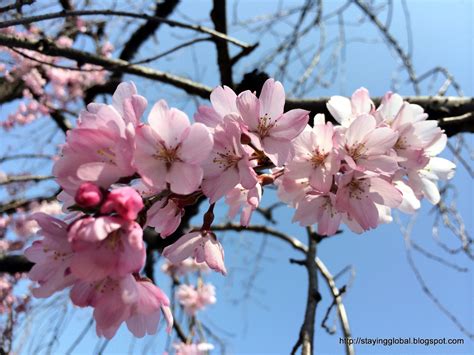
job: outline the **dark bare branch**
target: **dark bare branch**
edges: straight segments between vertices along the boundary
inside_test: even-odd
[[[119,57],[121,60],[129,61],[134,58],[141,45],[149,39],[159,28],[163,22],[157,22],[152,19],[148,19],[145,23],[136,30],[130,37],[123,49]],[[157,1],[154,14],[155,17],[166,18],[171,14],[179,3],[179,0],[168,0],[164,1]]]
[[[27,272],[31,269],[34,264],[29,261],[22,255],[0,255],[0,273],[9,273],[13,274],[19,272]]]
[[[39,22],[47,20],[81,16],[115,16],[142,19],[153,22],[164,23],[172,27],[177,27],[207,34],[219,40],[228,42],[242,48],[250,47],[250,45],[212,29],[203,26],[183,23],[178,21],[167,19],[165,18],[123,11],[116,11],[104,9],[105,10],[92,10],[70,11],[64,11],[53,13],[11,20],[0,22],[0,28],[4,28],[17,25],[21,25]]]
[[[33,182],[37,182],[46,180],[50,180],[54,178],[54,176],[28,175],[20,175],[16,176],[9,176],[5,179],[4,180],[0,180],[0,186],[15,183]]]
[[[0,35],[0,45],[29,49],[46,55],[63,57],[74,60],[81,64],[87,63],[101,66],[110,71],[122,71],[131,74],[167,83],[184,90],[190,94],[198,95],[204,98],[208,98],[211,91],[210,87],[197,83],[187,79],[160,71],[136,65],[132,65],[126,61],[116,59],[112,59],[71,48],[64,48],[56,46],[51,40],[47,39],[33,41],[10,36]]]
[[[233,87],[232,69],[232,65],[229,53],[229,50],[227,42],[216,40],[215,39],[215,43],[217,51],[217,63],[219,67],[221,83],[230,87]],[[226,0],[213,0],[213,8],[210,15],[213,22],[216,30],[222,33],[227,34],[227,21],[226,4]]]
[[[474,98],[470,97],[438,96],[411,96],[403,98],[408,102],[422,106],[427,114],[429,115],[429,119],[438,120],[441,128],[445,130],[446,134],[449,136],[464,132],[474,132]],[[314,100],[310,99],[288,99],[286,102],[286,109],[301,108],[311,111],[311,118],[317,113],[324,113],[327,118],[332,118],[327,108],[326,104],[330,98],[328,97],[323,97]],[[375,105],[379,105],[381,101],[381,97],[373,98]]]

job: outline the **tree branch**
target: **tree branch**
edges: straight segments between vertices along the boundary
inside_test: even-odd
[[[75,17],[80,16],[116,16],[143,19],[151,22],[164,23],[172,27],[177,27],[207,34],[219,40],[229,42],[239,47],[244,48],[251,47],[250,45],[212,29],[202,26],[183,23],[181,22],[160,17],[123,11],[116,11],[104,9],[105,10],[91,10],[69,11],[64,11],[36,16],[24,17],[17,19],[0,22],[0,28],[4,28],[17,25],[21,25],[59,18]]]
[[[318,289],[317,266],[315,261],[317,250],[317,235],[312,231],[311,227],[307,227],[308,241],[308,246],[304,263],[308,274],[308,287],[307,300],[304,320],[300,330],[299,338],[293,348],[291,354],[296,354],[297,349],[301,346],[302,350],[302,355],[310,355],[314,353],[314,335],[315,329],[314,329],[317,305],[321,299],[321,296]]]
[[[0,273],[7,273],[14,274],[20,272],[27,272],[31,269],[34,264],[29,261],[22,255],[0,255]]]
[[[217,52],[217,63],[219,67],[220,75],[221,79],[221,83],[230,87],[233,87],[232,69],[232,65],[231,61],[227,42],[216,40],[214,40],[216,46]],[[213,22],[216,30],[222,33],[227,34],[227,21],[226,4],[226,0],[213,0],[213,8],[210,15]]]
[[[422,106],[430,118],[427,119],[438,120],[441,128],[445,130],[446,134],[449,136],[464,132],[474,133],[474,97],[436,96],[409,96],[403,98],[408,102]],[[326,104],[330,98],[328,97],[322,97],[317,99],[287,99],[285,107],[287,110],[297,108],[308,109],[311,113],[311,118],[317,113],[324,113],[326,117],[334,122]],[[378,97],[372,99],[377,107],[380,103],[382,98]]]
[[[208,98],[212,89],[209,87],[175,75],[141,66],[133,65],[125,61],[118,59],[112,59],[71,48],[64,48],[56,46],[52,40],[48,39],[38,40],[34,41],[0,34],[0,45],[11,47],[15,47],[29,49],[46,55],[63,57],[74,60],[81,64],[87,63],[101,66],[110,71],[119,71],[163,82],[184,90],[190,94],[197,95],[204,98]]]
[[[211,228],[215,231],[226,231],[230,230],[238,232],[245,231],[250,231],[270,235],[287,243],[294,249],[307,255],[308,247],[297,239],[270,227],[262,225],[250,225],[246,227],[233,223],[227,223],[220,225],[216,225]],[[338,317],[340,321],[344,337],[347,338],[351,338],[351,332],[348,318],[346,310],[342,300],[342,296],[339,289],[337,287],[334,278],[324,263],[317,257],[315,259],[315,264],[326,282],[332,295],[336,302]],[[345,344],[346,350],[346,355],[354,355],[355,351],[353,345]],[[307,262],[303,259],[303,263]]]
[[[122,50],[119,58],[123,60],[128,61],[134,58],[138,50],[144,42],[146,42],[151,35],[156,32],[163,22],[154,21],[153,19],[149,19],[132,34]],[[179,0],[167,0],[163,1],[157,1],[154,14],[155,17],[166,18],[171,14],[179,3]]]
[[[54,176],[29,175],[19,175],[17,176],[10,176],[3,180],[0,180],[0,186],[9,184],[14,183],[33,182],[37,182],[41,181],[54,179]]]
[[[24,209],[34,202],[44,202],[42,201],[50,202],[55,200],[60,191],[59,191],[53,195],[45,197],[44,196],[26,199],[19,199],[10,201],[3,204],[0,204],[0,214],[4,213],[6,214],[10,214],[14,213],[20,208]]]

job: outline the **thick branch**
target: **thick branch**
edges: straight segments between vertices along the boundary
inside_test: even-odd
[[[206,85],[200,84],[188,79],[145,67],[131,64],[123,60],[111,59],[75,49],[57,47],[51,40],[32,41],[0,34],[0,45],[30,49],[46,55],[65,57],[76,61],[81,64],[88,63],[101,66],[110,71],[120,71],[170,84],[187,92],[208,99],[212,89]],[[438,120],[448,136],[463,132],[474,132],[473,114],[474,110],[474,98],[434,96],[413,96],[403,98],[410,102],[422,106],[428,114],[430,119]],[[286,109],[301,108],[310,110],[313,116],[317,113],[323,113],[330,117],[326,104],[329,98],[321,98],[317,99],[287,99],[286,104]],[[382,98],[374,98],[374,102],[377,106]]]
[[[27,272],[31,269],[34,264],[29,261],[22,255],[0,255],[0,273],[9,273],[13,274],[19,272]]]
[[[4,77],[0,77],[0,104],[12,101],[16,99],[20,99],[23,95],[24,83],[20,80],[12,82],[8,81]]]
[[[227,42],[215,40],[215,43],[217,51],[217,63],[219,67],[220,75],[221,79],[221,83],[230,87],[233,87],[232,70],[232,65],[231,61]],[[213,8],[211,12],[211,18],[214,24],[216,30],[222,33],[227,34],[227,21],[226,4],[226,0],[213,0]]]
[[[474,97],[434,96],[409,96],[403,98],[408,102],[422,106],[427,114],[429,115],[429,119],[438,120],[441,128],[445,130],[446,134],[449,136],[464,132],[474,133]],[[287,99],[285,109],[303,108],[311,111],[311,118],[317,113],[324,113],[328,119],[333,119],[328,110],[326,104],[330,98],[328,97],[323,97],[316,99]],[[381,98],[377,97],[372,99],[376,106],[380,104]]]
[[[187,92],[204,98],[208,98],[211,91],[210,87],[197,83],[187,79],[160,71],[141,66],[132,65],[126,61],[116,59],[112,59],[71,48],[64,48],[56,46],[52,41],[47,39],[34,41],[0,34],[0,45],[14,47],[23,48],[33,50],[46,55],[63,57],[74,60],[81,64],[87,63],[101,66],[110,71],[120,71],[170,84]]]

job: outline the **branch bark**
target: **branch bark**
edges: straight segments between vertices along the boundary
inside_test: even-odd
[[[298,339],[292,350],[291,354],[296,354],[297,349],[301,346],[302,350],[302,355],[312,355],[314,352],[314,337],[315,327],[314,329],[317,306],[321,299],[321,296],[318,289],[318,283],[317,266],[315,261],[317,252],[317,234],[313,232],[312,227],[307,227],[308,241],[308,246],[306,254],[306,258],[303,264],[306,267],[308,275],[308,289],[305,314],[303,323],[301,327]]]
[[[91,10],[69,11],[63,11],[59,12],[27,17],[23,17],[18,19],[4,21],[0,23],[0,28],[6,28],[11,26],[28,24],[47,20],[72,17],[85,16],[115,16],[142,19],[153,22],[164,23],[172,27],[177,27],[207,34],[219,40],[229,42],[239,47],[243,48],[252,47],[250,45],[212,29],[203,26],[190,24],[185,23],[160,17],[123,11],[116,11],[104,9],[105,10]]]
[[[221,83],[230,87],[233,87],[232,69],[232,63],[230,58],[228,45],[227,42],[221,41],[214,39],[216,47],[217,53],[217,64],[219,67],[220,75],[221,79]],[[213,22],[216,30],[222,33],[227,34],[227,21],[226,4],[226,0],[213,0],[213,8],[210,15]]]
[[[474,97],[435,96],[406,96],[403,100],[422,106],[427,114],[429,115],[429,119],[438,120],[441,128],[444,129],[448,136],[452,136],[456,134],[465,132],[474,133]],[[287,99],[285,107],[287,110],[297,108],[308,109],[311,113],[311,118],[317,113],[324,113],[327,118],[335,122],[328,110],[326,104],[330,98],[328,97],[323,97],[316,99]],[[377,107],[383,98],[377,97],[372,99]]]
[[[131,64],[126,61],[118,59],[112,59],[71,48],[64,48],[56,46],[53,41],[49,39],[37,40],[36,41],[23,39],[17,37],[4,35],[0,34],[0,45],[27,49],[35,51],[46,55],[63,57],[74,60],[81,64],[87,63],[101,66],[112,72],[119,71],[163,82],[184,90],[190,94],[196,95],[204,98],[208,98],[212,89],[209,87],[175,75],[141,66]]]
[[[120,59],[128,61],[134,58],[137,52],[143,43],[158,30],[162,23],[149,19],[132,34],[122,50],[119,57]],[[164,1],[157,1],[154,14],[155,17],[166,18],[171,14],[179,3],[179,0],[168,0]]]

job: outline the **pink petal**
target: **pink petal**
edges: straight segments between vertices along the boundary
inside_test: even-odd
[[[353,113],[355,113],[359,115],[362,114],[366,114],[370,113],[374,105],[370,97],[368,90],[364,88],[360,88],[354,92],[351,99],[352,109]]]
[[[282,166],[291,159],[294,153],[294,149],[293,146],[289,140],[273,138],[270,136],[264,138],[263,143],[264,150],[270,160],[277,166]]]
[[[186,137],[183,141],[179,150],[179,155],[182,160],[188,163],[195,164],[199,164],[207,159],[212,150],[213,146],[213,140],[212,136],[207,128],[203,124],[199,123],[194,123],[189,129],[189,131]]]
[[[228,114],[234,112],[238,112],[236,105],[236,100],[237,96],[234,91],[230,88],[226,86],[222,87],[218,85],[212,92],[210,96],[210,100],[213,107],[220,116],[223,117]]]
[[[192,193],[198,189],[203,177],[203,171],[201,167],[197,165],[184,163],[180,162],[174,162],[171,167],[166,176],[166,180],[170,185],[171,190],[175,193],[184,195]]]
[[[371,199],[375,202],[379,204],[394,208],[399,206],[402,201],[402,195],[400,191],[394,186],[390,183],[380,178],[370,178],[370,189]]]
[[[285,100],[285,94],[284,89],[281,83],[271,78],[267,79],[263,86],[261,93],[259,97],[260,103],[260,117],[262,117],[266,114],[274,119],[278,118],[282,113],[283,115]]]
[[[247,90],[241,93],[237,98],[237,107],[244,121],[247,125],[250,130],[256,130],[258,126],[260,119],[260,103],[258,98],[251,92]]]
[[[202,237],[200,232],[192,232],[182,236],[173,244],[169,246],[164,249],[162,255],[168,259],[173,263],[178,263],[191,256],[193,256],[194,250]]]
[[[349,126],[350,120],[352,113],[351,101],[347,98],[342,96],[332,96],[328,102],[327,107],[329,111],[334,118],[338,123],[343,124],[344,122],[344,126]]]
[[[303,131],[308,123],[309,117],[309,111],[300,109],[295,109],[287,112],[282,115],[277,121],[275,125],[271,130],[271,136],[277,138],[282,138],[290,140],[294,139],[297,136]]]
[[[181,142],[181,137],[184,132],[190,125],[189,119],[185,113],[174,108],[170,109],[164,100],[159,100],[153,107],[148,117],[148,121],[150,125],[159,135],[161,137],[168,147],[174,147]]]
[[[222,122],[222,118],[217,112],[214,108],[202,105],[198,107],[198,109],[194,116],[194,120],[207,126],[207,127],[214,128],[219,124]]]
[[[363,143],[367,135],[375,129],[376,125],[376,121],[374,117],[370,115],[362,115],[355,119],[350,125],[346,132],[346,141],[348,146],[352,146],[361,143]]]

